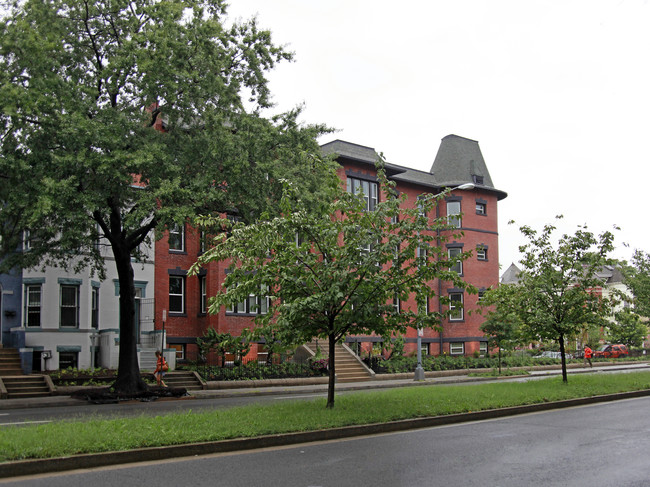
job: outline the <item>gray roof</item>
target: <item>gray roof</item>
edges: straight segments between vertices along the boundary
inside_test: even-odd
[[[321,145],[321,151],[326,155],[333,153],[346,158],[362,162],[365,162],[373,164],[380,158],[376,151],[372,148],[339,140],[338,139],[331,142]]]
[[[466,183],[476,183],[476,177],[482,178],[482,184],[475,184],[480,188],[495,189],[484,159],[477,141],[451,134],[443,138],[430,171],[441,185],[448,186],[456,186]],[[498,199],[503,199],[507,195],[503,193]]]
[[[517,284],[519,281],[519,275],[521,271],[513,262],[511,265],[504,273],[501,277],[501,284]]]
[[[505,198],[508,194],[494,188],[491,178],[477,142],[472,140],[454,135],[449,135],[443,138],[433,165],[430,172],[422,171],[390,163],[386,163],[386,173],[392,180],[426,186],[437,190],[447,187],[454,187],[467,183],[474,183],[478,189],[482,189],[496,193],[499,200]],[[325,155],[333,153],[340,157],[355,161],[374,165],[379,158],[378,153],[372,148],[339,140],[335,140],[320,146]],[[482,177],[482,184],[476,183],[474,176]]]
[[[600,279],[607,284],[614,284],[623,282],[623,275],[619,268],[610,265],[606,265],[599,269],[596,273],[596,277]]]

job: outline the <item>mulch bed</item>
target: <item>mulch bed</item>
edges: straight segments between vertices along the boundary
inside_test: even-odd
[[[79,399],[86,400],[93,404],[109,404],[135,400],[144,402],[148,402],[164,398],[180,398],[188,396],[186,388],[180,388],[160,387],[156,386],[150,387],[145,391],[140,392],[133,394],[119,394],[107,387],[93,388],[86,388],[73,392],[71,396]]]

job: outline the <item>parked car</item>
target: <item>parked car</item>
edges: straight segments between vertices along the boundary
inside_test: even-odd
[[[611,345],[604,345],[598,350],[594,352],[594,357],[612,358],[616,358],[628,356],[629,354],[628,350],[626,346],[621,344],[617,344]]]

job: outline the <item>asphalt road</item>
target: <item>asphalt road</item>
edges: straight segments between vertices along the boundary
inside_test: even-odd
[[[170,460],[154,463],[105,468],[26,478],[16,481],[0,481],[0,485],[62,487],[85,486],[176,485],[246,487],[256,486],[323,487],[370,486],[374,487],[459,485],[466,486],[570,486],[574,487],[610,485],[633,487],[650,485],[650,398],[640,398],[491,420],[316,444],[306,444],[286,448]]]

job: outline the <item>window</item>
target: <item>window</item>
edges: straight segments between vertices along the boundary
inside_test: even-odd
[[[59,369],[74,368],[78,368],[78,352],[73,352],[67,351],[69,352],[59,352]]]
[[[429,343],[421,343],[421,355],[425,356],[428,355],[429,355]]]
[[[170,313],[184,313],[185,311],[184,305],[185,299],[185,276],[169,276],[169,309]]]
[[[486,341],[483,341],[479,342],[479,353],[482,355],[487,355],[488,351],[488,342]]]
[[[424,297],[421,302],[421,312],[426,315],[428,315],[430,311],[429,306],[429,300],[428,296],[424,296]]]
[[[401,303],[398,295],[396,293],[393,298],[393,306],[396,314],[399,314],[401,311]]]
[[[183,360],[185,359],[186,351],[186,344],[167,344],[167,348],[175,349],[176,360],[178,361]]]
[[[267,289],[262,289],[260,295],[255,295],[251,294],[245,301],[233,304],[227,311],[234,314],[259,314],[259,315],[268,313],[270,305],[270,300]]]
[[[464,274],[463,273],[463,264],[462,260],[457,260],[454,262],[455,259],[459,259],[463,249],[456,247],[448,249],[448,258],[451,263],[450,269],[460,275]]]
[[[94,286],[93,285],[91,293],[91,327],[97,329],[99,326],[99,288]]]
[[[477,202],[476,205],[476,214],[479,215],[486,215],[486,204],[484,203]]]
[[[422,217],[427,217],[426,210],[425,212],[423,201],[424,197],[422,196],[417,196],[417,201],[418,215]]]
[[[23,233],[23,251],[27,251],[31,250],[32,247],[31,234],[29,230],[25,230]]]
[[[472,175],[473,183],[476,184],[483,185],[484,183],[484,177],[479,175]]]
[[[488,251],[487,247],[483,246],[478,246],[476,250],[476,252],[477,260],[482,261],[486,261],[488,260],[488,256],[487,251]]]
[[[199,275],[200,297],[200,314],[207,314],[207,277],[204,275],[200,276]]]
[[[461,321],[464,319],[463,308],[463,293],[459,292],[454,292],[449,294],[450,303],[449,306],[449,317],[450,321]]]
[[[77,328],[79,325],[79,286],[73,285],[64,285],[62,284],[60,288],[60,327],[72,327]]]
[[[265,345],[259,344],[258,343],[257,350],[257,360],[258,364],[262,365],[266,364],[269,357],[269,354]]]
[[[41,310],[42,288],[40,284],[37,285],[29,285],[25,287],[26,301],[26,307],[27,311],[26,316],[26,321],[25,325],[28,327],[41,327]]]
[[[351,177],[347,177],[347,192],[354,194],[363,194],[366,205],[366,211],[374,211],[375,208],[378,202],[378,185],[376,182],[372,182]]]
[[[425,243],[424,243],[417,247],[417,263],[418,267],[421,265],[426,265],[428,254],[428,249]]]
[[[485,289],[480,289],[478,292],[478,302],[481,302],[484,298],[486,291]]]
[[[450,354],[453,355],[464,355],[464,343],[462,342],[451,342],[450,345]]]
[[[462,220],[460,215],[461,213],[461,201],[447,201],[447,216],[448,224],[453,227],[457,228],[461,228],[462,224]]]
[[[184,251],[185,249],[184,245],[185,241],[184,236],[184,225],[175,225],[169,228],[169,237],[168,235],[169,249],[171,251]]]

